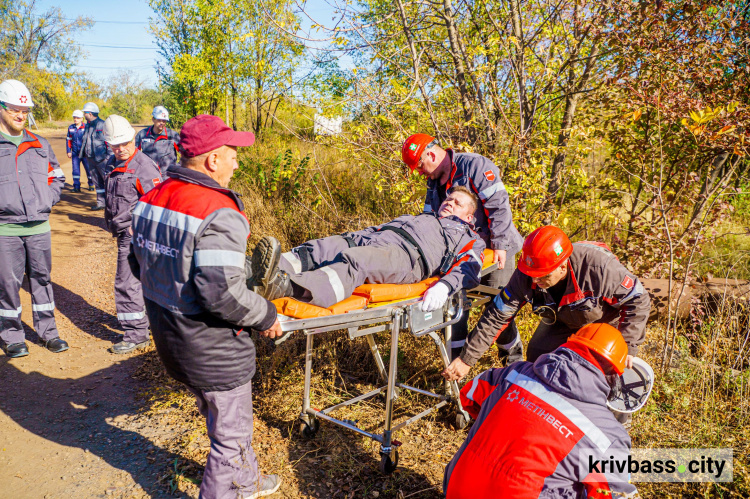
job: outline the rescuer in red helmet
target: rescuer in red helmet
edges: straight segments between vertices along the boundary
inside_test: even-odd
[[[632,441],[608,407],[608,401],[617,399],[621,392],[618,382],[624,371],[629,349],[619,331],[608,324],[598,323],[584,326],[553,352],[542,356],[534,362],[519,362],[505,368],[485,371],[463,387],[461,397],[463,406],[475,420],[467,438],[446,468],[443,486],[447,499],[469,499],[512,498],[516,499],[584,497],[594,499],[636,496],[637,490],[629,481],[628,467],[611,469],[596,463],[607,460],[627,463]],[[653,384],[651,378],[642,397],[644,405]]]
[[[508,195],[499,171],[495,164],[487,158],[474,153],[457,153],[450,149],[442,149],[434,137],[419,132],[409,137],[402,146],[402,160],[411,170],[415,170],[428,178],[424,212],[435,212],[445,199],[450,188],[459,185],[464,186],[476,194],[481,202],[475,213],[475,230],[485,242],[486,247],[493,250],[493,263],[497,263],[499,269],[484,277],[482,284],[497,288],[506,285],[515,267],[515,255],[521,248],[522,238],[514,225]],[[508,363],[523,359],[522,344],[515,323],[511,320],[505,343],[498,342],[500,356],[507,356]],[[452,330],[451,353],[454,359],[460,354],[468,333],[468,310]]]
[[[462,352],[443,373],[448,380],[461,379],[493,342],[509,341],[514,333],[508,332],[508,326],[523,305],[529,302],[534,313],[540,316],[541,321],[528,344],[526,359],[533,362],[542,354],[550,352],[567,341],[568,337],[584,325],[595,323],[608,323],[620,331],[628,347],[627,367],[630,367],[638,347],[645,340],[645,328],[650,310],[650,297],[637,277],[628,271],[604,243],[586,242],[571,243],[563,231],[553,226],[544,226],[535,230],[525,239],[517,268],[506,286],[486,308],[476,327],[470,333]]]

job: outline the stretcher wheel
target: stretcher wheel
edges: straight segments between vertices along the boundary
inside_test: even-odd
[[[463,414],[462,413],[458,413],[455,419],[455,423],[456,427],[460,430],[464,429],[468,425],[469,421],[467,417]]]
[[[381,459],[379,468],[382,474],[389,475],[397,468],[399,456],[398,455],[398,450],[394,448],[390,454],[381,454]]]
[[[320,423],[318,419],[312,419],[310,423],[304,421],[300,423],[300,434],[304,437],[310,439],[314,438],[317,433],[319,429]]]

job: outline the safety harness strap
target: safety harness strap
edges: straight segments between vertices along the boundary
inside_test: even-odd
[[[429,277],[428,272],[429,266],[424,252],[411,235],[402,228],[387,225],[380,228],[380,231],[385,231],[387,230],[392,231],[398,234],[416,249],[419,255],[419,262],[423,279]]]

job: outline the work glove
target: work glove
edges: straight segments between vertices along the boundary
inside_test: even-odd
[[[425,292],[421,306],[421,310],[427,312],[436,310],[442,307],[448,298],[450,291],[449,287],[445,284],[439,281]]]

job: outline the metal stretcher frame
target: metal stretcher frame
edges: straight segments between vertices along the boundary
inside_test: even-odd
[[[431,312],[424,312],[419,309],[420,297],[340,314],[306,319],[291,319],[280,323],[284,335],[275,342],[279,345],[296,332],[303,332],[306,336],[304,388],[300,430],[303,435],[310,438],[318,432],[320,419],[336,424],[380,443],[380,471],[388,475],[397,467],[399,442],[393,439],[393,434],[400,429],[451,403],[455,404],[457,412],[456,423],[461,429],[469,422],[469,416],[461,405],[457,381],[445,382],[445,394],[440,394],[396,382],[398,363],[398,343],[400,331],[405,328],[413,337],[429,336],[434,342],[446,369],[451,361],[446,346],[451,344],[452,326],[460,320],[464,310],[482,305],[490,301],[500,290],[491,287],[480,285],[470,291],[457,293],[441,309]],[[337,330],[346,330],[351,341],[364,335],[369,345],[381,378],[386,384],[371,391],[323,409],[312,408],[310,402],[314,335]],[[375,434],[359,428],[351,421],[334,418],[330,414],[339,408],[363,401],[385,392],[384,430],[382,434]],[[398,388],[436,399],[436,403],[423,411],[394,426],[392,422],[394,403],[398,396]],[[387,371],[373,334],[389,330],[391,334],[389,364]],[[497,269],[497,263],[483,269],[479,275],[483,276]],[[439,333],[440,329],[444,331],[444,339]]]

